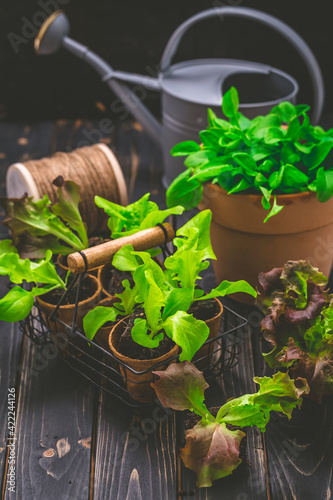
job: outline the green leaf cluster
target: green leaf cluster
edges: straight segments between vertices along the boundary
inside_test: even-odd
[[[72,181],[65,181],[60,177],[55,182],[60,186],[57,191],[58,197],[58,202],[52,206],[47,195],[34,203],[33,198],[26,195],[21,198],[0,198],[0,205],[5,209],[7,217],[2,223],[10,228],[15,246],[18,250],[21,257],[34,258],[44,258],[48,249],[54,253],[67,255],[75,251],[84,249],[88,247],[88,239],[85,225],[82,220],[79,209],[79,197],[80,187]]]
[[[288,102],[283,102],[273,108],[269,114],[249,120],[238,111],[239,100],[237,90],[233,87],[223,96],[222,111],[229,121],[218,118],[212,110],[208,109],[208,128],[200,133],[200,145],[193,141],[186,141],[175,146],[170,153],[174,156],[187,156],[184,163],[186,170],[175,179],[167,191],[167,206],[171,207],[180,204],[186,209],[196,207],[202,198],[203,184],[207,182],[216,183],[230,194],[242,192],[262,194],[262,207],[269,212],[264,222],[281,211],[283,207],[277,204],[276,195],[316,191],[319,202],[326,202],[333,194],[333,129],[326,132],[319,126],[312,126],[307,113],[310,107],[302,105],[295,106]]]
[[[97,308],[87,314],[84,320],[84,327],[87,337],[92,339],[96,332],[104,323],[106,318],[113,321],[116,317],[131,313],[137,305],[143,307],[146,318],[136,318],[132,330],[132,337],[134,341],[143,346],[154,349],[166,335],[174,341],[182,350],[180,360],[190,360],[209,336],[209,328],[204,322],[193,317],[188,311],[193,302],[243,291],[256,297],[256,291],[245,281],[240,281],[233,283],[225,281],[206,295],[197,286],[201,271],[207,268],[209,264],[208,259],[215,258],[211,245],[209,233],[211,218],[211,213],[208,209],[197,215],[177,231],[177,237],[174,241],[177,248],[176,252],[165,260],[165,270],[161,269],[148,252],[134,252],[132,245],[127,245],[118,251],[112,262],[115,267],[122,271],[131,271],[134,284],[133,288],[127,287],[122,294],[117,295],[122,304],[126,301],[126,307],[118,303],[111,308]]]
[[[35,296],[42,295],[54,289],[59,288],[65,289],[66,285],[58,275],[54,265],[51,260],[52,256],[52,252],[48,250],[44,259],[40,259],[35,262],[29,260],[20,258],[17,250],[10,240],[2,240],[0,243],[0,275],[7,275],[12,283],[18,284],[22,284],[23,282],[37,284],[37,286],[33,286],[31,290],[27,290],[20,286],[14,286],[0,301],[0,319],[9,322],[15,322],[24,319],[30,312],[33,306]]]
[[[186,439],[186,445],[180,452],[185,465],[197,474],[197,487],[210,487],[213,480],[229,475],[241,462],[239,455],[239,447],[242,439],[246,435],[241,431],[228,429],[227,424],[242,428],[256,426],[262,431],[265,431],[271,412],[276,411],[284,414],[290,419],[294,408],[301,405],[303,394],[309,393],[309,388],[305,379],[291,380],[288,374],[279,372],[271,377],[255,377],[254,381],[260,386],[256,393],[244,395],[230,400],[221,407],[215,417],[211,414],[204,403],[204,391],[208,387],[201,372],[192,364],[188,362],[170,365],[167,370],[154,372],[158,376],[158,380],[151,384],[163,406],[178,410],[189,410],[195,412],[201,419],[199,423],[185,433]]]
[[[153,227],[162,222],[169,216],[183,213],[184,208],[180,206],[176,206],[165,210],[160,210],[157,204],[149,200],[150,193],[146,193],[141,199],[125,207],[102,198],[95,195],[95,202],[98,207],[102,208],[109,217],[108,224],[113,239],[117,239],[121,237],[128,236],[140,231]]]

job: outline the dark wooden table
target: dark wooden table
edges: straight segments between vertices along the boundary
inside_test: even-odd
[[[232,476],[215,482],[211,488],[196,489],[194,474],[182,466],[178,456],[178,447],[182,440],[182,415],[171,412],[141,413],[128,407],[90,383],[57,358],[41,363],[38,346],[20,332],[18,325],[2,322],[0,326],[1,349],[0,354],[1,403],[0,418],[0,466],[2,481],[2,498],[26,500],[58,499],[65,500],[171,500],[176,499],[236,500],[291,499],[328,500],[332,498],[333,486],[332,472],[333,446],[332,424],[333,410],[333,398],[327,398],[320,406],[307,400],[290,422],[285,418],[274,414],[264,436],[256,428],[248,430],[247,459]],[[5,169],[13,162],[39,158],[67,148],[73,148],[85,138],[83,131],[98,129],[98,124],[85,121],[68,122],[60,121],[56,123],[0,124],[0,170],[1,194],[5,194]],[[138,124],[126,121],[116,123],[111,136],[102,138],[116,153],[124,172],[132,202],[149,190],[153,200],[163,203],[164,192],[161,182],[161,158]],[[255,309],[230,302],[231,306],[248,317],[251,330],[243,335],[238,365],[217,380],[210,395],[214,403],[221,404],[228,398],[256,390],[252,376],[267,373],[261,357],[258,328],[260,316]],[[16,438],[15,442],[16,476],[16,493],[9,492],[8,473],[8,388],[16,388]],[[6,279],[1,277],[1,297],[6,293]]]

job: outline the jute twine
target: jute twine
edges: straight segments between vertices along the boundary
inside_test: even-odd
[[[81,201],[79,206],[82,218],[87,225],[89,235],[95,235],[107,228],[107,218],[103,210],[97,207],[93,200],[96,195],[119,204],[127,204],[126,186],[118,163],[111,151],[105,150],[106,145],[93,145],[75,150],[69,153],[57,152],[51,157],[38,160],[25,162],[24,165],[30,172],[41,196],[47,194],[53,204],[57,199],[57,187],[52,184],[53,180],[60,175],[66,180],[72,180],[81,186],[80,195]]]

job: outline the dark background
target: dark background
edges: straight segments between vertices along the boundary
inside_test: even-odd
[[[333,100],[330,90],[333,84],[332,59],[333,35],[327,1],[273,0],[224,0],[169,0],[165,2],[158,0],[49,0],[58,4],[68,15],[71,25],[71,37],[88,46],[104,58],[116,69],[147,74],[147,68],[156,69],[168,39],[179,24],[194,13],[219,5],[239,5],[260,9],[276,16],[287,23],[299,33],[311,47],[318,60],[324,75],[326,90],[326,103],[323,121],[332,127]],[[110,91],[89,66],[63,50],[56,55],[45,57],[34,55],[33,37],[26,43],[19,43],[15,51],[8,37],[10,33],[21,36],[26,20],[41,22],[43,15],[35,15],[46,10],[41,4],[47,4],[47,0],[2,0],[0,8],[0,60],[1,64],[0,81],[0,121],[34,120],[68,118],[95,118],[114,115],[110,108],[113,97]],[[312,91],[308,74],[298,55],[279,35],[256,23],[244,20],[228,18],[223,21],[217,18],[199,24],[188,32],[180,47],[175,60],[184,60],[197,57],[228,57],[263,62],[284,70],[294,76],[300,84],[299,102],[312,103]],[[160,95],[150,92],[145,102],[158,116],[160,109]]]

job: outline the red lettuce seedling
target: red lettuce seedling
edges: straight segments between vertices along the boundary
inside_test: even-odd
[[[204,391],[208,387],[201,372],[192,364],[186,361],[178,364],[171,364],[166,371],[157,371],[152,373],[158,376],[158,380],[151,384],[163,406],[178,410],[189,410],[194,412],[202,418],[193,428],[185,432],[186,442],[185,447],[181,449],[181,457],[185,465],[197,474],[197,487],[208,487],[212,485],[211,481],[230,475],[242,461],[240,457],[240,443],[246,434],[240,430],[231,430],[227,428],[227,423],[239,427],[256,426],[264,432],[272,411],[281,412],[290,418],[294,408],[301,405],[301,396],[309,391],[306,380],[301,378],[294,381],[286,374],[279,372],[271,378],[267,377],[255,377],[254,381],[260,385],[258,392],[253,394],[247,394],[229,401],[221,407],[215,418],[209,411],[204,403]]]
[[[5,209],[7,216],[3,222],[11,231],[14,244],[22,258],[44,258],[48,249],[54,253],[67,255],[75,251],[84,249],[88,247],[88,239],[85,225],[82,220],[79,210],[79,197],[80,187],[72,181],[66,181],[60,176],[53,182],[58,188],[58,203],[52,205],[46,194],[41,200],[34,202],[32,197],[24,196],[20,198],[0,198],[0,205]]]
[[[323,396],[333,394],[333,306],[332,297],[325,288],[328,279],[315,268],[305,261],[288,261],[284,268],[277,268],[267,273],[260,273],[259,280],[261,291],[257,300],[258,304],[266,314],[260,325],[265,339],[273,345],[272,351],[263,355],[271,367],[287,367],[294,378],[300,376],[307,379],[310,389],[309,397],[320,403]]]

